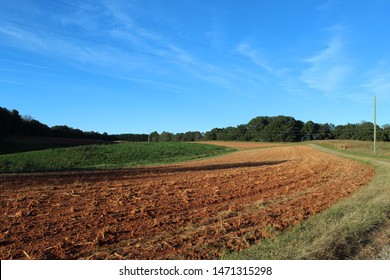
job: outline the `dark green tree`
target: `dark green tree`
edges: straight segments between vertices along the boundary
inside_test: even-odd
[[[373,139],[374,126],[373,123],[363,121],[359,124],[355,125],[354,138],[357,140],[370,141],[374,140]],[[378,126],[377,128],[377,132],[380,132],[380,128]]]
[[[260,117],[253,118],[247,125],[247,132],[250,136],[248,138],[253,141],[258,141],[262,142],[263,141],[267,141],[268,137],[267,135],[264,135],[264,130],[266,126],[270,123],[271,119],[270,117],[260,116]]]
[[[272,118],[268,125],[263,129],[263,137],[264,141],[269,142],[288,142],[301,141],[303,137],[302,132],[303,122],[294,120],[294,118],[285,116],[278,116]]]
[[[333,133],[335,126],[332,124],[326,123],[324,124],[320,125],[319,132],[319,136],[318,140],[325,140],[334,139],[334,137]]]
[[[159,136],[160,136],[158,132],[156,131],[155,131],[151,133],[149,137],[150,142],[159,142]]]
[[[160,134],[159,139],[159,141],[162,142],[169,142],[173,140],[174,136],[174,134],[169,132],[164,131]]]
[[[315,140],[320,139],[320,127],[322,127],[318,124],[313,122],[313,121],[309,121],[305,123],[302,129],[302,133],[305,140]]]
[[[390,124],[386,124],[382,126],[383,136],[383,141],[390,141]]]

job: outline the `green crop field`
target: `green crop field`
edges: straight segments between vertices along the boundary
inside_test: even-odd
[[[0,155],[0,173],[34,172],[43,171],[73,170],[86,169],[120,168],[125,167],[147,165],[156,165],[191,160],[219,155],[234,150],[234,149],[218,146],[193,143],[181,143],[171,142],[169,143],[124,143],[108,145],[91,145],[66,148],[48,149],[44,150],[2,155]]]

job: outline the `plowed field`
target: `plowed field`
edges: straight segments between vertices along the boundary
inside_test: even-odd
[[[316,150],[304,145],[275,147],[240,151],[215,158],[160,167],[147,167],[116,170],[72,172],[38,174],[0,175],[0,259],[217,259],[225,251],[242,249],[265,238],[271,237],[278,231],[282,231],[323,210],[367,184],[374,175],[374,170],[365,165]]]

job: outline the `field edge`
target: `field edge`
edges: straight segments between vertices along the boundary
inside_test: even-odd
[[[376,173],[373,179],[369,184],[350,197],[337,203],[330,208],[312,217],[298,225],[272,239],[267,239],[240,252],[227,253],[223,259],[244,260],[242,259],[285,259],[294,260],[317,259],[389,259],[390,246],[385,244],[370,245],[376,243],[373,239],[381,232],[389,232],[390,218],[390,182],[390,164],[373,158],[347,154],[314,145],[307,144],[313,148],[364,163],[374,168]]]
[[[133,167],[156,166],[194,161],[224,155],[236,151],[237,149],[227,147],[197,143],[183,143],[179,142],[155,143],[141,143],[128,142],[119,144],[105,145],[91,145],[63,148],[58,148],[24,152],[20,153],[0,155],[0,175],[5,174],[37,173],[71,171],[105,170],[129,168]],[[197,145],[195,150],[191,145]]]

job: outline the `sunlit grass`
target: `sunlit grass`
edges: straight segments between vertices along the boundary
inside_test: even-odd
[[[3,155],[0,155],[0,172],[28,172],[83,169],[114,168],[147,165],[156,165],[196,159],[219,155],[234,150],[229,148],[211,145],[188,143],[179,143],[172,142],[168,143],[124,143],[108,145],[91,145],[68,148],[48,149],[44,150]]]
[[[378,141],[376,144],[376,152],[374,156],[374,142],[370,141],[346,140],[328,140],[326,141],[314,141],[313,143],[332,149],[337,150],[341,152],[358,155],[367,156],[373,156],[380,158],[390,158],[390,142],[382,142]]]

